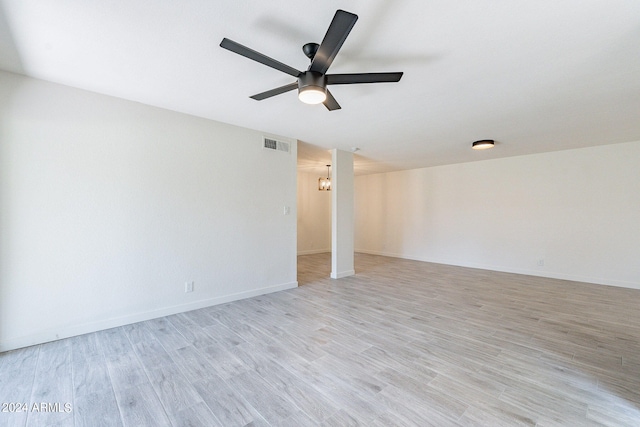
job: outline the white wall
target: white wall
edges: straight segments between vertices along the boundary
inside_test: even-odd
[[[259,132],[2,72],[0,76],[0,351],[296,286],[296,142],[290,154],[263,149]],[[183,292],[186,281],[195,281],[194,293]],[[290,215],[284,215],[284,206],[290,206]]]
[[[636,288],[640,288],[640,141],[588,148],[356,177],[356,251],[442,263]]]
[[[318,184],[319,175],[305,172],[300,170],[297,175],[298,182],[297,201],[298,206],[297,239],[297,253],[301,255],[317,253],[331,252],[331,191],[318,191]]]

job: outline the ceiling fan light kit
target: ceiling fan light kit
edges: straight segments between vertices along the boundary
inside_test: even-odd
[[[319,104],[325,102],[327,97],[326,92],[327,92],[325,78],[321,74],[309,71],[301,75],[298,80],[298,96],[301,101],[308,104]]]
[[[494,147],[494,140],[486,139],[484,140],[479,140],[472,143],[472,149],[478,150],[482,150],[492,148]]]
[[[403,72],[332,74],[326,74],[335,57],[358,19],[357,15],[341,10],[337,10],[321,44],[313,43],[306,43],[302,49],[304,53],[311,61],[307,71],[301,71],[224,37],[219,46],[235,53],[295,77],[297,81],[293,83],[251,96],[252,99],[260,101],[298,88],[298,96],[301,101],[310,104],[316,104],[323,103],[330,112],[341,108],[326,86],[340,84],[357,84],[372,83],[397,82],[402,78]]]

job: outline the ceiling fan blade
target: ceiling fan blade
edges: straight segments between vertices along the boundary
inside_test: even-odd
[[[325,74],[347,37],[359,17],[354,14],[341,10],[337,10],[324,38],[315,55],[309,68],[309,71]]]
[[[294,77],[298,77],[301,73],[301,72],[289,66],[267,56],[240,44],[224,37],[219,46],[238,54],[288,74]]]
[[[298,88],[298,82],[293,83],[289,84],[276,88],[249,97],[256,100],[262,100],[293,90]]]
[[[327,90],[326,93],[326,99],[323,103],[328,110],[331,111],[339,109],[341,109],[341,107],[333,96],[329,90]]]
[[[401,78],[404,72],[391,72],[387,73],[364,73],[342,74],[336,74],[326,75],[327,85],[344,84],[378,83],[387,82],[398,82]]]

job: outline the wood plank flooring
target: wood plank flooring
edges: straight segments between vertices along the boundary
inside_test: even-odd
[[[299,256],[299,288],[40,345],[0,354],[0,403],[27,403],[28,412],[0,412],[0,426],[483,426],[640,426],[640,291],[449,266],[361,254],[356,255],[356,276],[337,280],[329,280],[330,254]],[[44,411],[32,411],[31,405],[42,402],[52,404]],[[70,412],[64,412],[65,402],[71,404]]]

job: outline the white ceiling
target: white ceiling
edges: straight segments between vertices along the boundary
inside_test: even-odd
[[[414,168],[605,144],[640,140],[640,0],[541,0],[524,2],[509,0],[378,0],[328,1],[188,0],[0,0],[0,69],[301,140],[301,167],[326,173],[327,149],[360,147],[355,159],[358,173]],[[329,113],[322,105],[310,106],[298,102],[295,90],[258,103],[248,96],[295,81],[292,77],[218,47],[225,36],[303,71],[309,64],[301,49],[304,43],[321,41],[337,8],[358,14],[359,19],[331,67],[330,73],[404,71],[400,83],[332,86],[331,90],[343,109]],[[495,138],[496,148],[483,152],[471,151],[470,144],[476,139]]]

